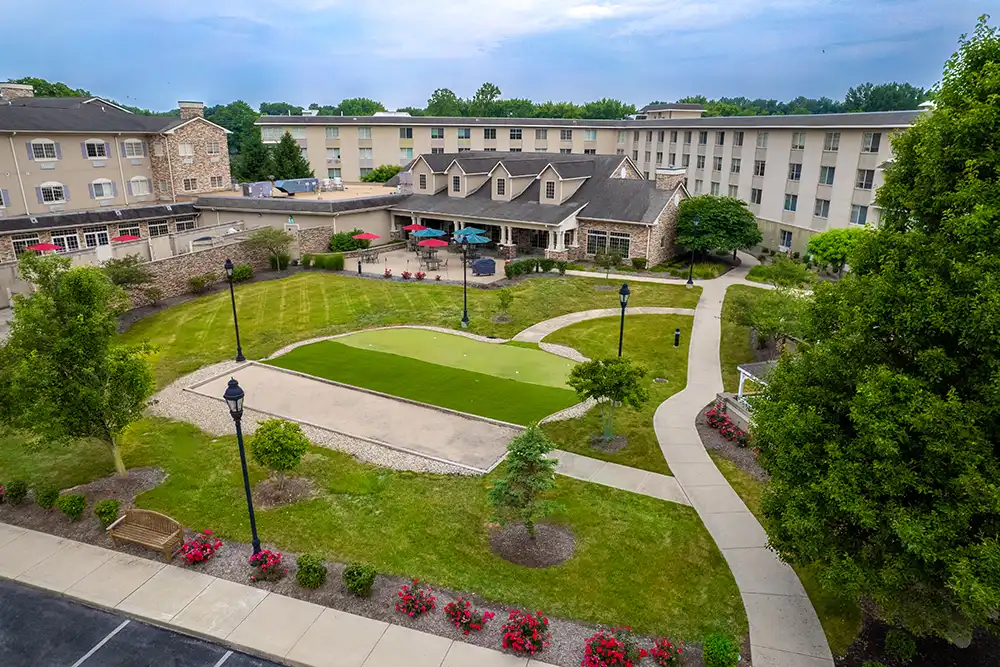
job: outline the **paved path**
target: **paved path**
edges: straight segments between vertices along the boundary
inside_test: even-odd
[[[753,664],[762,667],[834,667],[831,652],[815,611],[794,571],[767,548],[767,537],[762,527],[719,471],[703,446],[694,424],[698,412],[723,389],[720,360],[721,310],[726,288],[733,284],[749,284],[743,278],[754,260],[744,254],[742,266],[717,279],[699,282],[703,292],[695,313],[689,351],[688,378],[686,387],[660,405],[654,416],[654,427],[662,450],[676,480],[700,516],[725,557],[735,577],[748,615]]]
[[[568,477],[599,484],[686,505],[692,504],[674,477],[608,462],[561,450],[554,450],[548,457],[558,459],[556,472]]]
[[[177,567],[54,536],[0,523],[0,578],[10,579],[138,619],[269,658],[311,667],[552,667],[536,661],[520,658],[462,642],[343,612]],[[81,630],[67,626],[60,633]],[[89,661],[75,663],[89,667]]]
[[[605,317],[620,316],[620,308],[609,308],[607,309],[596,309],[572,313],[540,322],[529,327],[516,334],[512,340],[518,341],[539,343],[548,335],[557,330],[575,323]],[[649,314],[662,315],[673,314],[693,316],[696,311],[692,309],[678,308],[637,306],[627,309],[627,315],[642,315]]]

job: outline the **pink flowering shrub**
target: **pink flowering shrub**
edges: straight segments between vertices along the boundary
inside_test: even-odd
[[[548,628],[548,619],[539,611],[534,614],[512,609],[507,620],[501,628],[501,641],[502,647],[516,653],[533,655],[547,648],[549,644],[550,634]]]
[[[249,563],[253,571],[250,577],[250,582],[265,581],[276,581],[282,578],[289,571],[282,566],[282,554],[279,552],[275,552],[265,549],[257,553],[250,556]]]
[[[383,274],[384,278],[389,279],[391,279],[393,274],[392,273],[392,269],[388,268],[386,268]]]
[[[494,618],[495,614],[489,611],[483,612],[477,609],[473,608],[471,602],[460,597],[447,605],[444,610],[446,615],[456,628],[461,629],[465,635],[482,630],[486,623],[490,620]]]
[[[640,650],[640,657],[650,657],[655,665],[659,667],[675,667],[680,665],[681,658],[683,651],[680,644],[674,644],[668,637],[660,637],[655,640],[652,648]]]
[[[397,592],[398,599],[395,606],[396,611],[401,612],[412,618],[416,618],[425,612],[436,608],[436,599],[431,588],[424,588],[418,585],[418,579],[413,579],[412,585],[403,585],[401,589]]]
[[[710,427],[718,429],[723,438],[729,441],[734,442],[740,447],[746,447],[749,439],[747,432],[741,429],[734,424],[723,410],[719,403],[705,412],[706,421]]]
[[[189,540],[185,541],[180,548],[179,553],[186,565],[190,566],[194,566],[211,560],[222,545],[222,541],[215,537],[211,530],[205,530]]]
[[[630,628],[613,628],[609,631],[602,629],[586,640],[584,659],[581,664],[582,667],[636,667],[639,659],[643,654],[637,647],[631,635]]]

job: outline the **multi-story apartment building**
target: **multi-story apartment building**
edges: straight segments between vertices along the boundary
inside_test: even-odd
[[[415,117],[393,114],[367,117],[265,116],[258,121],[265,142],[276,142],[286,130],[297,139],[317,176],[355,181],[376,166],[384,164],[408,165],[417,155],[474,151],[565,153],[629,156],[646,179],[654,180],[657,168],[683,167],[690,193],[735,196],[749,203],[765,235],[764,245],[776,249],[802,251],[810,235],[829,228],[878,223],[879,212],[873,203],[875,191],[882,181],[882,165],[891,158],[890,134],[907,128],[922,111],[809,115],[702,118],[698,105],[658,104],[644,108],[634,120],[439,117]]]

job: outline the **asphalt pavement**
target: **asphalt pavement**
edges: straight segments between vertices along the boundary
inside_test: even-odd
[[[0,666],[7,667],[279,667],[277,663],[249,656],[212,643],[153,626],[115,614],[81,605],[68,599],[5,580],[0,580]]]

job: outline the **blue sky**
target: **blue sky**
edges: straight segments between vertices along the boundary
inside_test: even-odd
[[[926,87],[936,82],[961,33],[972,31],[977,17],[992,3],[984,0],[503,0],[385,0],[376,3],[363,0],[151,0],[91,0],[87,2],[0,0],[5,33],[0,77],[40,76],[154,110],[172,108],[179,98],[215,104],[242,98],[255,106],[262,101],[334,104],[346,97],[371,96],[388,106],[423,106],[433,89],[444,86],[469,97],[484,80],[495,82],[507,97],[584,101],[610,96],[640,105],[695,94],[786,99],[799,95],[841,98],[848,87],[862,82],[905,81]],[[46,24],[47,39],[38,39],[41,24]]]

